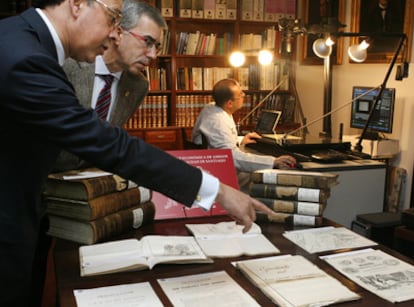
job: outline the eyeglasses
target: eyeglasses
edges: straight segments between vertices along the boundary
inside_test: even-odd
[[[154,47],[157,53],[161,50],[161,43],[156,41],[157,40],[148,35],[140,35],[131,31],[125,30],[128,33],[135,38],[145,43],[147,49],[150,49]]]
[[[112,8],[102,1],[100,0],[94,0],[94,1],[103,6],[106,10],[111,19],[111,24],[112,26],[116,26],[120,23],[122,18],[122,14],[120,10]]]

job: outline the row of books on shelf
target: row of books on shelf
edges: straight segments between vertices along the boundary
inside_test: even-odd
[[[168,124],[168,95],[147,95],[141,105],[130,119],[125,123],[124,127],[127,129],[145,128],[166,127]]]
[[[244,51],[255,50],[256,52],[261,49],[275,50],[279,32],[273,26],[267,28],[261,33],[245,33],[239,35],[239,44],[240,50]]]
[[[229,53],[233,48],[233,34],[229,32],[221,33],[203,33],[199,31],[194,32],[178,32],[176,35],[176,54],[189,55],[224,55]]]
[[[243,90],[270,90],[274,89],[276,85],[280,85],[278,89],[279,91],[283,91],[289,88],[288,80],[284,71],[280,69],[280,63],[263,66],[254,64],[234,69],[230,67],[181,67],[177,68],[176,79],[176,89],[193,91],[200,90],[212,90],[215,83],[226,78],[234,78],[237,73],[237,80]],[[155,74],[153,77],[157,78],[157,77],[161,78],[163,76]],[[159,83],[161,82],[150,80],[150,83]],[[285,83],[285,81],[281,82],[281,80],[287,80]]]
[[[323,222],[323,213],[327,205],[331,187],[337,185],[338,174],[290,170],[266,169],[253,172],[251,175],[251,183],[249,187],[249,194],[253,197],[259,200],[272,209],[275,213],[271,215],[266,215],[258,214],[258,218],[273,222],[289,224],[295,226],[321,226]]]
[[[233,20],[237,19],[238,9],[238,0],[232,0],[221,1],[211,0],[178,0],[175,7],[173,0],[161,0],[160,8],[163,16],[170,17],[177,16],[183,18],[206,19],[210,19]],[[263,21],[272,22],[277,21],[283,18],[295,18],[296,10],[296,0],[241,0],[241,20],[252,21]]]

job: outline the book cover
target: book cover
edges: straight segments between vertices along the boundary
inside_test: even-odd
[[[185,224],[186,228],[192,233],[205,254],[210,257],[217,257],[221,258],[226,257],[235,257],[245,255],[263,255],[276,254],[280,252],[262,233],[260,226],[254,223],[251,229],[246,233],[242,232],[244,226],[237,225],[235,221],[231,221],[229,222],[223,222],[212,224],[208,223],[198,224]]]
[[[275,184],[285,186],[293,186],[310,188],[314,188],[325,189],[330,188],[338,184],[338,174],[331,173],[313,172],[293,170],[269,169],[265,169],[263,170],[259,170],[251,173],[251,178],[252,182],[258,183],[262,183]]]
[[[207,19],[215,19],[215,0],[204,0],[204,18]]]
[[[144,224],[154,221],[155,209],[155,205],[150,201],[127,209],[121,210],[98,219],[90,221],[81,221],[69,218],[53,215],[49,215],[49,222],[50,224],[48,234],[52,236],[84,244],[93,244],[110,238],[140,227]]]
[[[173,2],[173,0],[161,0],[161,12],[162,16],[167,17],[172,17],[174,16],[174,12],[173,7],[174,7]]]
[[[308,202],[294,201],[290,201],[268,198],[255,197],[260,201],[270,208],[276,212],[287,213],[294,213],[303,215],[320,216],[322,215],[325,208],[326,208],[326,204],[320,203]]]
[[[326,203],[326,202],[330,195],[330,189],[309,188],[305,188],[294,186],[282,186],[274,184],[256,183],[251,183],[249,187],[249,194],[253,197],[273,198],[275,199],[286,200],[303,201],[321,203]]]
[[[206,149],[204,150],[186,150],[168,151],[168,153],[186,162],[191,165],[198,167],[207,172],[217,177],[222,182],[237,189],[238,189],[238,184],[232,154],[230,149]],[[213,204],[211,211],[205,211],[200,208],[189,208],[155,191],[153,191],[152,201],[155,203],[156,209],[155,220],[162,219],[180,218],[201,216],[220,215],[228,214],[218,203]]]
[[[226,19],[227,14],[226,11],[226,1],[228,0],[214,0],[216,1],[215,6],[215,18],[218,19]]]
[[[265,221],[269,222],[280,223],[291,226],[299,226],[314,227],[318,227],[323,225],[323,216],[315,216],[307,215],[292,213],[276,212],[270,215],[267,215],[260,212],[256,212],[257,221]]]
[[[174,263],[178,264],[191,263],[210,263],[213,261],[205,255],[192,236],[170,236],[148,235],[139,240],[135,239],[127,239],[79,247],[79,252],[80,268],[81,276],[89,276],[119,272],[128,271],[151,269],[156,265],[162,263]]]
[[[65,198],[51,197],[45,197],[44,202],[47,207],[47,214],[56,215],[86,221],[94,220],[101,217],[108,215],[117,211],[122,210],[149,201],[151,198],[151,192],[149,189],[142,187],[138,187],[103,195],[87,201],[77,200]]]
[[[179,0],[179,17],[186,18],[191,18],[192,14],[192,0]]]
[[[254,0],[241,0],[241,19],[247,21],[252,21],[253,19],[253,10]]]
[[[87,168],[89,169],[73,170],[64,172],[49,174],[44,191],[44,195],[65,198],[81,200],[88,200],[107,194],[118,191],[120,191],[137,186],[136,184],[130,181],[113,174],[94,168]]]
[[[192,0],[192,13],[191,17],[195,19],[200,19],[204,18],[204,0]]]
[[[237,0],[227,0],[226,9],[226,19],[232,20],[236,20],[237,18]]]
[[[277,256],[245,260],[236,262],[236,266],[246,277],[278,306],[300,307],[307,306],[324,306],[336,303],[361,299],[359,295],[351,291],[335,278],[331,276],[301,255],[284,255],[282,256]]]

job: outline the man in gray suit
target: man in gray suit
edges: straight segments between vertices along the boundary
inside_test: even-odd
[[[113,125],[122,127],[135,112],[142,102],[148,91],[148,82],[142,72],[151,61],[156,59],[162,37],[163,29],[167,27],[165,20],[157,9],[144,2],[136,0],[124,0],[123,5],[122,19],[120,25],[120,36],[111,38],[108,48],[102,56],[98,56],[94,64],[67,59],[63,67],[69,79],[73,85],[80,102],[85,108],[95,108],[99,93],[105,82],[98,76],[110,74],[114,77],[111,88],[112,97],[108,114],[105,119]],[[65,151],[62,151],[52,172],[83,168],[89,166],[76,156]],[[142,37],[141,33],[147,34]]]

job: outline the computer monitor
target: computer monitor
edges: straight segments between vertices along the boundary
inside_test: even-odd
[[[366,132],[363,138],[372,139],[379,139],[378,132],[386,133],[390,133],[392,132],[395,97],[395,88],[385,88],[382,93],[382,96],[379,100],[373,113]],[[353,128],[358,128],[363,129],[369,116],[370,111],[380,91],[380,88],[372,90],[372,87],[354,86],[352,93],[353,103],[352,101],[351,122],[350,126]]]

